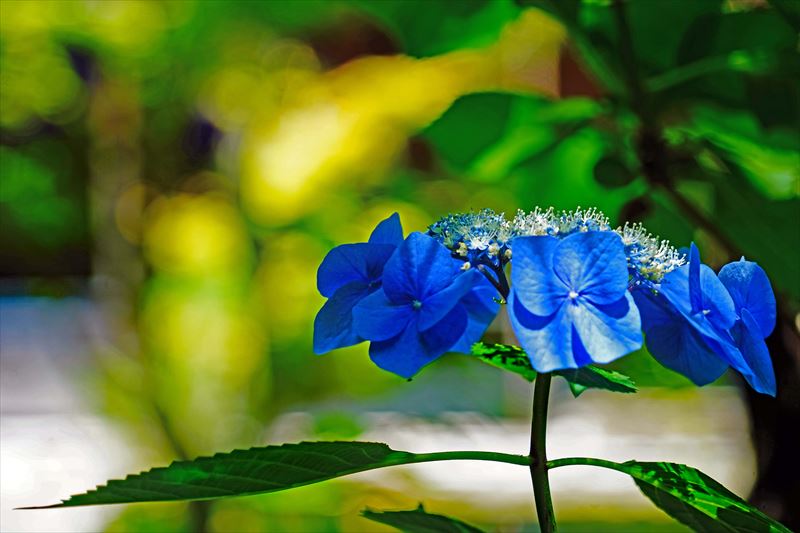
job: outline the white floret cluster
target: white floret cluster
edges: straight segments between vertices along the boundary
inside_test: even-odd
[[[685,264],[686,258],[668,243],[646,231],[640,223],[629,224],[613,229],[608,218],[599,210],[592,208],[557,212],[551,207],[545,209],[537,207],[530,211],[518,210],[513,219],[509,221],[504,214],[488,209],[473,212],[447,215],[429,227],[428,233],[453,252],[453,256],[464,260],[466,269],[469,265],[486,264],[501,268],[512,256],[513,239],[518,237],[547,235],[562,238],[577,232],[600,231],[613,231],[620,235],[624,245],[632,284],[650,283],[659,283],[665,274]]]

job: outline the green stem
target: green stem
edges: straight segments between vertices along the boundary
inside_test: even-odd
[[[539,373],[535,382],[533,400],[533,412],[531,428],[530,459],[530,471],[533,488],[537,514],[541,531],[547,533],[556,531],[556,522],[552,504],[548,475],[548,466],[546,454],[546,430],[551,374],[547,373]]]
[[[399,457],[396,463],[390,459],[388,462],[400,465],[407,464],[451,460],[477,460],[501,462],[523,466],[529,466],[531,463],[529,457],[525,456],[485,451],[449,451],[447,452],[439,452],[420,454],[414,454],[411,460],[405,456]]]
[[[572,458],[565,458],[553,460],[547,462],[547,468],[552,469],[564,466],[580,465],[595,466],[618,471],[631,475],[631,470],[627,465],[606,460],[594,458],[582,457],[574,457]]]

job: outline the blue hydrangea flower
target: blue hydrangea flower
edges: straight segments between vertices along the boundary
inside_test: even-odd
[[[763,392],[769,390],[757,377],[757,373],[763,374],[763,355],[758,353],[758,347],[748,349],[761,371],[757,372],[746,359],[730,332],[737,321],[736,306],[726,286],[708,266],[701,264],[698,250],[693,242],[690,249],[689,264],[666,274],[656,293],[650,290],[636,290],[634,296],[642,314],[647,346],[652,355],[665,366],[686,376],[697,385],[704,385],[718,379],[730,365],[742,374],[755,389]],[[731,280],[732,285],[738,286],[744,294],[747,290],[744,283]],[[761,314],[762,306],[754,300],[754,305]],[[751,339],[746,337],[742,342],[749,343]],[[729,270],[730,277],[734,279],[734,272]]]
[[[449,215],[431,225],[426,235],[415,233],[404,241],[397,214],[379,224],[367,243],[339,246],[328,254],[318,272],[319,291],[329,299],[315,319],[314,348],[319,353],[369,340],[371,358],[380,366],[407,378],[447,351],[466,351],[479,340],[499,310],[498,296],[506,297],[512,326],[537,371],[543,372],[611,361],[641,347],[643,326],[651,353],[663,364],[701,385],[715,380],[730,366],[739,371],[755,390],[775,395],[775,376],[764,340],[775,326],[775,301],[767,276],[757,265],[743,260],[726,266],[718,276],[700,261],[698,249],[692,243],[688,265],[682,253],[636,224],[611,229],[608,218],[594,208],[564,211],[536,208],[530,212],[518,211],[512,221],[491,210]],[[513,261],[510,289],[505,268]]]
[[[463,342],[470,322],[469,312],[464,300],[483,278],[476,270],[463,270],[460,263],[452,258],[448,250],[431,237],[418,233],[412,233],[388,260],[383,271],[382,287],[359,302],[353,310],[355,332],[361,337],[370,341],[370,358],[380,367],[409,379],[426,365]],[[479,340],[483,332],[475,330],[470,344]]]
[[[775,396],[776,392],[776,381],[768,349],[764,339],[772,333],[776,323],[776,301],[768,278],[764,270],[755,263],[743,259],[727,264],[719,271],[719,279],[729,292],[735,307],[736,321],[730,331],[736,345],[742,354],[749,371],[742,374],[754,390]]]
[[[364,340],[355,331],[352,324],[352,310],[356,304],[380,288],[384,266],[392,254],[403,241],[402,228],[398,214],[395,213],[377,225],[367,243],[344,244],[336,247],[327,254],[318,270],[317,277],[318,290],[324,296],[329,298],[315,318],[313,346],[315,354],[322,354],[335,349],[360,343]]]
[[[512,326],[523,348],[528,353],[534,368],[540,372],[579,367],[595,362],[607,363],[641,347],[642,341],[639,312],[628,290],[628,269],[621,236],[611,231],[583,231],[559,239],[548,235],[516,238],[513,242],[512,288],[508,303]]]

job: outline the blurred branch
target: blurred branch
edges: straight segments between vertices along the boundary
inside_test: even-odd
[[[790,5],[790,0],[769,0],[769,3],[781,17],[783,17],[786,22],[791,25],[795,32],[800,32],[800,15],[792,13]]]
[[[613,5],[613,11],[621,43],[620,54],[623,66],[631,105],[633,109],[646,125],[650,123],[650,117],[645,108],[644,94],[641,83],[630,28],[624,3],[620,0],[614,0]]]
[[[730,61],[728,56],[706,57],[652,77],[645,81],[646,88],[650,91],[657,92],[665,90],[710,73],[724,71],[730,69]]]

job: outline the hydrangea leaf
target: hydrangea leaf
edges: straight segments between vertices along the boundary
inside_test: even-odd
[[[383,443],[363,442],[306,442],[237,450],[186,461],[177,461],[166,467],[156,468],[118,480],[110,480],[106,484],[82,494],[74,495],[60,503],[44,507],[66,507],[107,504],[209,499],[274,492],[310,484],[362,471],[414,461],[414,454],[393,450]]]
[[[588,388],[602,389],[622,393],[634,393],[638,390],[631,378],[620,373],[591,365],[575,369],[554,370],[553,375],[563,377],[568,383],[573,395],[577,397]],[[471,353],[476,356],[482,361],[498,368],[515,373],[529,381],[534,381],[536,374],[525,351],[517,346],[501,344],[490,344],[479,342],[473,345]]]
[[[589,388],[602,389],[614,392],[627,393],[634,393],[638,391],[637,387],[631,378],[618,372],[590,365],[576,369],[566,369],[555,372],[556,374],[566,379],[574,396],[577,397],[584,391]]]
[[[472,345],[471,354],[478,357],[482,361],[495,367],[515,373],[532,382],[535,378],[537,373],[533,368],[525,351],[516,346],[501,344],[490,344],[478,342]]]
[[[370,520],[394,527],[404,532],[423,533],[483,533],[483,530],[462,521],[443,515],[427,513],[421,503],[417,509],[405,511],[377,511],[369,509],[362,510],[362,516]]]
[[[700,533],[728,532],[790,533],[789,529],[763,513],[698,469],[680,463],[630,461],[619,463],[595,458],[577,457],[552,460],[547,463],[549,469],[573,465],[587,465],[610,469],[629,475],[648,499],[673,518]]]
[[[275,446],[258,447],[173,463],[169,466],[156,468],[121,479],[108,481],[107,484],[52,505],[23,508],[35,509],[144,502],[156,502],[215,499],[260,494],[281,491],[373,469],[415,463],[451,460],[482,460],[529,466],[530,460],[525,456],[483,451],[461,451],[420,454],[394,450],[382,443],[330,441],[326,442],[305,442]]]
[[[699,532],[741,531],[779,533],[789,533],[788,529],[750,505],[716,481],[699,470],[682,464],[662,462],[643,462],[629,461],[622,465],[633,478],[639,488],[655,505],[680,522]]]

